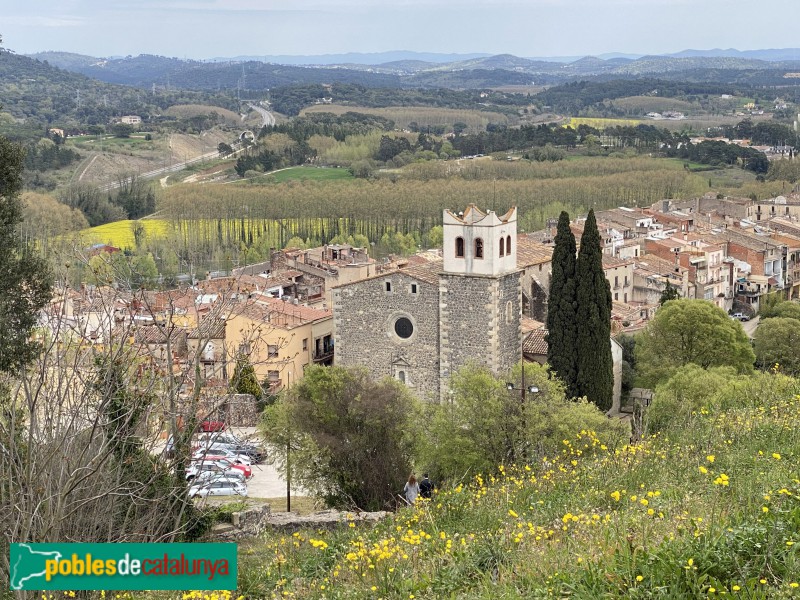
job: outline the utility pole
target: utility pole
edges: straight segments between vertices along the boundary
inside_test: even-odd
[[[286,452],[286,482],[287,486],[286,490],[287,498],[287,512],[291,512],[291,467],[290,463],[291,441],[291,435],[290,422],[287,421]],[[289,371],[287,381],[287,391],[291,383],[291,371]]]

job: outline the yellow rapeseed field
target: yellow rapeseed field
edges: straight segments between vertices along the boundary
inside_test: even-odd
[[[104,243],[124,249],[134,247],[135,243],[133,231],[134,220],[123,220],[85,229],[80,232],[81,239],[88,243]],[[147,236],[151,238],[164,238],[171,227],[169,221],[157,219],[144,219],[139,222],[144,226]]]
[[[642,120],[628,119],[596,118],[581,117],[572,117],[563,123],[563,127],[569,127],[576,128],[580,125],[586,125],[601,130],[606,128],[620,126],[624,127],[631,126],[636,126],[642,123]]]

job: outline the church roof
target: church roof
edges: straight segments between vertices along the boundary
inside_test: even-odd
[[[442,272],[443,264],[442,260],[435,260],[424,263],[413,265],[399,270],[398,272],[406,274],[416,279],[432,285],[439,285],[439,276]]]
[[[533,265],[548,263],[552,260],[553,247],[543,244],[525,236],[517,236],[517,268],[524,268]]]

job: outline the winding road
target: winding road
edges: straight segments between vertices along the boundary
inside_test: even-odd
[[[262,117],[262,126],[275,126],[276,122],[274,115],[267,110],[260,106],[252,103],[247,105],[252,109],[260,113]]]

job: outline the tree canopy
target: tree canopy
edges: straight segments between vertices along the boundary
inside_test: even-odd
[[[575,347],[577,335],[577,325],[576,314],[577,306],[575,272],[577,247],[575,238],[570,228],[570,218],[567,212],[562,211],[559,218],[552,260],[552,272],[550,283],[547,319],[548,364],[566,384],[568,397],[577,396],[576,381],[577,369]]]
[[[0,249],[0,348],[0,371],[15,371],[35,356],[39,349],[38,344],[30,339],[30,333],[37,320],[39,310],[45,306],[51,295],[51,279],[44,261],[25,246],[19,235],[18,229],[23,219],[23,205],[19,196],[24,156],[23,150],[0,135]]]
[[[800,319],[785,317],[774,317],[764,320],[759,325],[754,334],[754,349],[758,364],[765,369],[777,368],[782,372],[795,376],[800,374],[800,327]]]
[[[651,387],[670,376],[679,367],[689,364],[695,364],[705,369],[717,366],[730,366],[740,373],[751,371],[755,357],[748,338],[739,322],[730,318],[722,309],[705,300],[680,299],[666,302],[643,332],[638,335],[635,350],[638,372],[643,384]]]
[[[415,413],[415,402],[406,387],[391,379],[377,381],[371,380],[365,370],[336,367],[310,367],[302,378],[278,403],[266,408],[264,429],[268,442],[284,445],[287,441],[294,447],[291,453],[291,477],[313,493],[325,499],[328,505],[355,507],[369,511],[395,506],[395,495],[400,492],[411,471],[415,432],[412,424]],[[284,460],[279,466],[286,472]]]
[[[577,396],[585,396],[602,410],[607,411],[612,407],[613,395],[613,362],[610,343],[611,295],[610,288],[603,269],[601,241],[595,218],[594,211],[590,210],[585,223],[576,265],[576,273],[577,285],[576,289],[577,309],[576,313],[577,333],[575,352],[577,356],[577,377],[576,382]]]
[[[467,365],[454,374],[450,383],[450,401],[428,406],[425,423],[421,428],[426,434],[420,438],[419,463],[438,481],[467,481],[477,473],[493,473],[499,465],[534,462],[546,456],[553,456],[563,450],[563,440],[572,436],[575,431],[592,430],[609,447],[628,440],[629,429],[616,420],[609,420],[594,404],[584,401],[571,401],[565,395],[564,383],[552,377],[547,367],[533,363],[525,363],[525,386],[535,385],[539,392],[526,394],[523,403],[519,391],[506,389],[506,378],[518,388],[522,387],[522,365],[516,365],[511,373],[499,378],[482,366]]]

